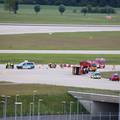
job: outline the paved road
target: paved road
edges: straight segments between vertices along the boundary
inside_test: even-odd
[[[58,67],[55,69],[51,69],[46,66],[48,65],[44,65],[39,68],[39,66],[36,66],[36,68],[31,70],[24,70],[12,69],[14,70],[9,69],[5,69],[5,65],[0,65],[0,81],[6,81],[13,82],[21,84],[21,83],[26,84],[41,84],[56,85],[61,86],[78,87],[94,88],[101,89],[118,90],[120,90],[120,82],[116,82],[110,81],[107,79],[103,78],[100,80],[91,79],[90,76],[90,74],[84,75],[80,75],[78,76],[72,75],[72,70],[71,68],[67,68],[61,69],[63,68]],[[98,70],[101,71],[111,71],[113,70],[113,66],[106,66],[106,68],[102,70]],[[115,70],[118,71],[120,71],[120,66],[116,66]]]
[[[120,54],[120,50],[0,50],[0,53],[32,53],[47,54]]]
[[[59,32],[92,32],[96,31],[94,32],[109,31],[120,31],[120,26],[118,25],[110,25],[110,26],[105,25],[99,26],[101,25],[56,25],[58,24],[54,25],[48,25],[30,24],[32,25],[28,24],[0,24],[0,32],[1,36],[3,34],[18,34],[33,33],[49,33],[51,35],[52,33]]]

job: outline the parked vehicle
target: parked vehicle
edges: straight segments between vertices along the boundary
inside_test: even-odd
[[[16,67],[19,69],[31,69],[35,68],[35,64],[32,62],[24,61],[26,62],[23,62],[17,65]]]
[[[88,60],[86,61],[82,61],[80,62],[80,66],[82,66],[84,68],[88,68],[90,72],[91,71],[94,71],[94,73],[97,69],[97,64],[96,66],[95,62]]]
[[[118,74],[116,73],[115,74],[111,74],[113,75],[109,78],[111,81],[120,81],[120,78]]]
[[[89,68],[85,68],[81,66],[72,66],[72,71],[73,75],[78,75],[87,74],[89,72],[88,69]]]
[[[94,72],[93,74],[92,72],[91,78],[96,79],[101,79],[101,73],[99,72]]]
[[[9,62],[6,64],[6,69],[14,69],[14,64]]]
[[[64,64],[62,64],[58,65],[62,68],[64,68]]]
[[[91,71],[95,72],[97,70],[97,66],[94,62],[93,65],[92,63],[89,69]]]
[[[86,68],[92,67],[91,66],[91,65],[90,61],[85,60],[87,61],[82,61],[80,62],[80,66],[82,66]]]
[[[94,60],[90,60],[80,61],[80,66],[84,66],[85,67],[90,68],[90,71],[95,71],[97,70],[97,68],[102,68],[100,69],[105,68],[105,64],[106,60],[103,58],[97,58]],[[92,70],[91,68],[92,66]],[[96,66],[95,67],[95,65],[96,65]],[[96,69],[96,70],[95,70],[95,69]]]
[[[63,68],[65,67],[69,68],[73,65],[69,64],[60,64],[60,67]]]
[[[102,69],[105,68],[105,64],[103,63],[96,63],[97,67],[98,68]]]
[[[56,68],[58,66],[56,64],[50,63],[47,65],[51,68]]]
[[[105,68],[105,64],[106,60],[103,58],[97,58],[96,57],[95,62],[97,66],[97,68],[102,68],[100,69]]]

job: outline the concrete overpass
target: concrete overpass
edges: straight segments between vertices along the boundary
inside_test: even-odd
[[[120,98],[119,96],[109,95],[100,94],[90,93],[79,92],[73,91],[68,91],[68,93],[72,95],[74,98],[78,99],[78,100],[91,114],[104,113],[111,113],[109,112],[117,114],[120,113]],[[120,120],[120,118],[118,119]]]

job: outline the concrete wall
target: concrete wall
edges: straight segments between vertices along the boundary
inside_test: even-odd
[[[119,109],[119,104],[115,103],[111,103],[101,102],[92,101],[80,100],[80,103],[92,114],[103,112],[102,113],[104,112],[105,113],[111,112],[114,113],[118,113]]]

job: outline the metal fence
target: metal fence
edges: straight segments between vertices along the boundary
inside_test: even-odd
[[[82,114],[76,115],[78,114],[73,114],[69,115],[71,114],[61,115],[48,115],[47,114],[45,115],[46,114],[42,115],[37,116],[39,115],[35,116],[20,116],[14,117],[16,116],[10,117],[5,118],[7,119],[1,118],[0,119],[1,120],[119,120],[117,113],[115,116],[115,114],[113,115],[110,113],[106,114],[102,114],[100,113],[95,115],[86,114]]]

